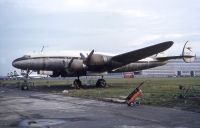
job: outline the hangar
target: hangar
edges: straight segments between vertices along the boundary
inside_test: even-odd
[[[150,69],[145,70],[135,73],[135,77],[199,77],[200,75],[200,57],[197,57],[195,61],[191,63],[186,63],[182,61],[184,60],[169,60],[169,63],[163,66],[158,67]]]
[[[200,57],[196,57],[196,60],[194,62],[190,63],[186,63],[182,60],[169,60],[169,62],[165,65],[149,69],[133,72],[132,71],[133,77],[139,78],[142,77],[200,77]],[[127,75],[124,74],[126,74],[130,75],[132,73],[130,72],[126,73],[111,73],[106,77],[117,78],[127,78]]]

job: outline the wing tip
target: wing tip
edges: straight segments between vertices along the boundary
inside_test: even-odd
[[[173,41],[167,41],[163,42],[157,45],[159,45],[162,44],[160,45],[167,49],[171,47],[174,43]]]
[[[175,43],[172,41],[165,41],[167,42],[163,42],[169,45],[170,47]]]

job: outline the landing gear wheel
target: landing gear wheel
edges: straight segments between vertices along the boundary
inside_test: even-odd
[[[73,83],[73,84],[76,89],[80,89],[80,88],[82,85],[81,81],[79,79],[75,79]]]
[[[103,79],[98,79],[98,81],[96,83],[96,87],[98,87],[105,88],[106,86],[107,85],[105,80]]]
[[[29,90],[29,89],[28,85],[22,85],[21,88],[21,90]]]

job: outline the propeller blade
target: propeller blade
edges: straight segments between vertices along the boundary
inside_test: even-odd
[[[74,58],[72,58],[69,63],[68,66],[68,68],[70,68],[72,63],[73,63]]]
[[[94,50],[92,50],[88,56],[85,61],[86,61],[87,64],[90,60],[94,52]]]
[[[86,58],[82,53],[81,53],[80,52],[81,60],[82,58],[85,62]]]
[[[89,62],[91,58],[94,53],[94,51],[93,49],[87,57],[85,57],[81,52],[80,54],[82,60],[83,58],[83,63],[87,65]]]
[[[67,66],[66,63],[66,62],[67,61],[63,60],[63,64],[65,68],[70,68],[74,60],[74,58],[72,58],[69,62]]]

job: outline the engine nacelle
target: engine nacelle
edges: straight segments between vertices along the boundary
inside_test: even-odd
[[[105,65],[108,61],[108,58],[105,56],[97,54],[93,54],[90,59],[89,61],[89,65],[94,66],[101,66]]]
[[[86,69],[86,65],[82,62],[84,61],[82,60],[75,59],[77,60],[73,60],[73,62],[67,67],[68,69],[67,70],[74,72],[74,71],[77,72],[82,71]]]

